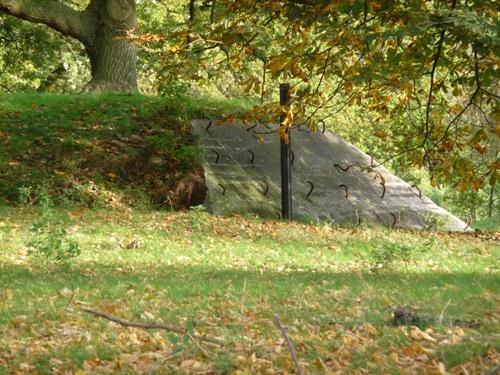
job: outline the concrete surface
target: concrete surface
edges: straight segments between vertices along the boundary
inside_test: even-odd
[[[411,186],[376,163],[372,158],[330,131],[312,133],[306,130],[292,129],[292,159],[293,219],[310,219],[329,222],[341,226],[351,226],[360,224],[419,229],[436,228],[454,231],[462,231],[468,229],[466,224],[421,194],[418,188]],[[226,215],[234,213],[251,214],[269,218],[279,218],[281,213],[280,172],[280,143],[274,127],[268,126],[218,125],[213,121],[193,121],[193,128],[204,151],[203,159],[208,193],[206,203],[210,211],[218,215]]]

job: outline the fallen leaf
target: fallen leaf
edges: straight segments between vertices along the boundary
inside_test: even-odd
[[[440,374],[446,374],[446,372],[445,365],[441,362],[440,362],[437,367]]]
[[[369,323],[365,323],[364,327],[364,331],[370,335],[373,336],[377,335],[378,333],[377,329],[374,327]]]
[[[397,353],[396,352],[392,352],[389,354],[389,358],[391,362],[395,364],[399,362],[399,358]]]
[[[61,289],[57,292],[62,296],[65,297],[69,297],[73,295],[73,291],[70,289],[66,287]]]
[[[420,340],[424,340],[429,342],[433,342],[433,343],[437,342],[437,340],[431,336],[430,335],[430,334],[421,330],[417,327],[413,327],[410,333],[410,335],[413,339]]]
[[[384,367],[388,365],[387,361],[384,355],[380,353],[374,353],[373,357],[372,355],[372,360],[379,365],[384,366]]]

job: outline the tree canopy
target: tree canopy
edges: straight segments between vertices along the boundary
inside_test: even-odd
[[[354,140],[370,145],[384,155],[381,162],[397,159],[404,167],[424,167],[430,171],[434,184],[447,181],[462,191],[479,189],[488,184],[493,187],[498,179],[499,159],[499,78],[500,28],[496,1],[484,0],[461,1],[457,0],[408,1],[382,0],[301,0],[279,1],[224,0],[132,1],[126,0],[58,1],[0,0],[0,10],[31,21],[40,22],[83,42],[91,61],[93,81],[98,77],[97,66],[118,67],[124,58],[115,52],[102,64],[90,47],[98,32],[85,25],[95,19],[116,21],[106,30],[114,30],[109,36],[112,42],[127,45],[130,53],[138,46],[140,51],[139,68],[140,81],[150,90],[168,93],[174,83],[178,87],[213,83],[225,95],[244,92],[262,102],[244,117],[247,121],[274,120],[285,110],[289,120],[286,125],[306,125],[314,129],[324,123]],[[287,81],[293,86],[291,105],[281,109],[277,103],[276,83]],[[139,28],[135,29],[135,12],[137,12]],[[126,24],[119,20],[128,17]]]
[[[198,12],[191,11],[188,24],[174,29],[165,40],[164,66],[173,81],[180,77],[201,78],[220,77],[217,72],[231,71],[248,91],[258,95],[266,102],[277,81],[289,81],[294,89],[291,108],[282,109],[275,104],[258,107],[252,114],[259,118],[264,115],[276,119],[284,109],[295,125],[304,124],[314,129],[323,122],[336,123],[345,111],[358,114],[356,124],[344,124],[362,133],[369,129],[369,134],[379,138],[389,159],[397,157],[407,166],[427,167],[436,183],[445,180],[452,181],[461,191],[480,189],[486,182],[494,186],[498,177],[500,128],[498,123],[500,27],[496,3],[491,1],[375,1],[363,0],[341,1],[305,0],[285,1],[231,1],[206,1],[200,4]]]

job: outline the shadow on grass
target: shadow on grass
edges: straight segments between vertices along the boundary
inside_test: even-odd
[[[311,286],[328,283],[329,287],[364,287],[368,284],[382,286],[386,289],[397,289],[406,285],[414,289],[419,289],[432,287],[463,286],[461,292],[465,293],[487,289],[500,291],[500,275],[491,273],[469,272],[403,272],[385,271],[380,273],[367,271],[336,272],[298,271],[281,272],[266,270],[246,270],[231,268],[223,269],[219,268],[196,266],[165,266],[161,265],[155,266],[147,265],[139,269],[107,265],[89,264],[45,269],[41,266],[29,267],[23,265],[5,264],[0,266],[0,283],[5,287],[25,286],[34,287],[38,286],[51,288],[63,285],[73,284],[79,287],[89,287],[118,285],[122,283],[133,283],[139,285],[146,279],[149,283],[179,288],[194,286],[208,288],[212,285],[217,286],[228,283],[236,285],[246,282],[282,284],[295,284],[303,286]]]
[[[26,298],[43,300],[57,295],[62,288],[78,289],[79,297],[89,303],[104,299],[131,303],[142,298],[152,290],[187,311],[209,304],[239,303],[245,292],[249,307],[260,305],[262,301],[278,310],[293,309],[299,315],[305,317],[312,311],[337,311],[359,306],[366,310],[388,311],[390,305],[412,305],[420,307],[426,311],[439,314],[448,303],[447,312],[458,318],[465,317],[476,319],[494,309],[495,301],[494,296],[500,292],[500,277],[494,274],[429,272],[423,273],[388,272],[381,274],[366,272],[294,272],[282,273],[269,271],[226,269],[180,266],[175,267],[159,266],[134,270],[98,265],[81,266],[65,270],[61,269],[48,273],[41,269],[32,271],[21,265],[4,264],[0,269],[0,282],[4,290],[12,290],[18,302]],[[67,303],[67,298],[60,298],[59,304]],[[15,310],[25,308],[21,302]]]

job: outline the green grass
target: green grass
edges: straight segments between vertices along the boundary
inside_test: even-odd
[[[131,373],[163,371],[167,373],[279,373],[294,371],[286,345],[272,320],[277,313],[288,329],[299,358],[309,374],[330,371],[355,372],[362,368],[372,373],[402,373],[411,369],[419,373],[436,369],[440,361],[447,370],[458,371],[461,365],[471,373],[484,372],[498,360],[499,279],[500,249],[495,239],[462,234],[422,233],[376,229],[346,229],[237,217],[217,219],[199,210],[174,213],[131,210],[55,210],[52,224],[66,227],[70,238],[78,242],[83,254],[67,264],[55,265],[27,255],[26,247],[31,237],[30,226],[37,216],[37,209],[2,207],[0,213],[0,373],[29,368],[44,373],[72,371]],[[120,327],[79,311],[79,302],[130,320],[153,320],[184,327],[193,327],[198,332],[222,339],[226,343],[221,349],[161,331],[148,332]],[[393,306],[412,305],[427,315],[445,318],[428,326],[431,339],[425,338],[413,327],[394,327],[389,322]],[[450,318],[482,321],[478,329],[451,327],[446,321]],[[140,247],[127,250],[127,244],[139,239]]]
[[[171,193],[182,176],[195,172],[200,168],[199,158],[200,152],[191,133],[190,120],[194,118],[219,118],[225,113],[239,113],[251,104],[239,100],[220,101],[201,97],[197,98],[181,95],[163,98],[135,95],[103,95],[0,94],[0,202],[9,203],[35,202],[43,195],[49,195],[57,204],[66,205],[71,204],[90,207],[121,206],[147,207],[151,205],[166,207],[176,200]]]
[[[474,223],[473,228],[481,230],[500,231],[500,213],[496,213],[498,214],[492,215],[492,217],[481,220],[478,221]]]

